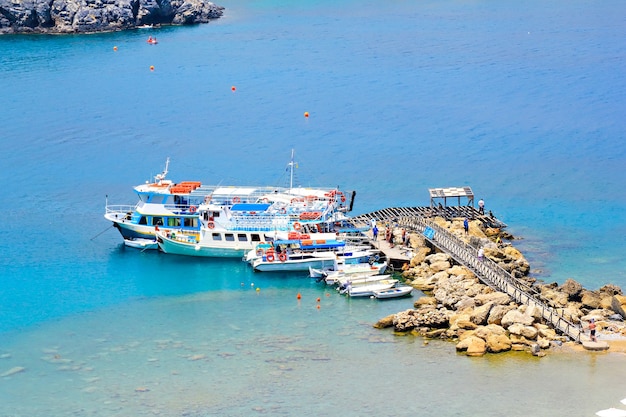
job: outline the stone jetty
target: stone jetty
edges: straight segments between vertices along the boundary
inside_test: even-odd
[[[59,34],[109,32],[136,28],[146,25],[184,25],[202,23],[207,23],[222,16],[224,8],[205,0],[52,0],[48,1],[24,0],[0,0],[0,34],[33,33]]]
[[[403,269],[402,275],[408,284],[424,292],[425,296],[415,301],[413,308],[382,318],[374,326],[378,328],[392,328],[398,332],[409,332],[427,338],[454,341],[457,351],[473,356],[509,351],[526,351],[537,356],[542,356],[552,347],[574,344],[546,323],[537,309],[514,302],[509,295],[499,292],[484,284],[468,269],[455,263],[450,255],[438,251],[420,234],[411,234],[410,245],[413,256]],[[497,263],[514,277],[535,288],[542,301],[557,311],[570,321],[586,330],[591,318],[595,319],[598,335],[598,343],[591,342],[588,330],[582,344],[592,350],[608,349],[611,341],[626,341],[626,299],[621,288],[608,284],[595,291],[586,289],[572,278],[561,284],[543,282],[530,276],[530,264],[514,246],[514,237],[500,229],[485,227],[481,221],[470,221],[468,233],[464,231],[463,219],[447,220],[443,218],[433,218],[435,223],[474,247],[484,249],[484,256]]]

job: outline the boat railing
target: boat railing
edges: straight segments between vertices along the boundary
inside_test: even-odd
[[[137,205],[109,205],[107,204],[105,208],[105,213],[120,214],[127,214],[131,213],[135,210],[136,206]]]

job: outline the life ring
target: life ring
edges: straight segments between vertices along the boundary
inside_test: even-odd
[[[273,254],[268,254],[266,257],[267,261],[269,262],[273,262],[274,260],[275,259]]]
[[[287,258],[285,254],[284,253],[280,253],[278,257],[281,262],[285,262]]]
[[[209,229],[213,229],[215,226],[214,222],[211,221],[207,223],[207,226]]]
[[[195,213],[197,209],[197,207],[195,206],[190,206],[189,210],[191,213]]]
[[[234,202],[232,203],[239,203],[241,201],[239,197],[235,196],[232,201]]]
[[[293,226],[294,230],[299,231],[301,228],[301,224],[298,222],[294,222]]]
[[[341,195],[341,202],[345,202],[346,200],[346,199],[345,195]]]

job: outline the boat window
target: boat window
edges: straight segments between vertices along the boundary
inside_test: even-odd
[[[237,235],[238,241],[242,242],[246,242],[247,240],[247,235],[245,234],[239,234]]]
[[[193,228],[197,228],[198,223],[198,219],[196,218],[190,218],[186,217],[182,220],[184,220],[184,226],[186,227]]]
[[[168,217],[167,220],[167,226],[170,227],[178,227],[181,225],[180,222],[180,218],[174,217]]]
[[[260,235],[258,234],[252,234],[251,237],[251,241],[256,242],[260,242],[261,240]]]
[[[161,217],[152,217],[152,225],[155,226],[162,226],[163,224],[163,218]]]
[[[139,225],[147,225],[147,220],[145,216],[141,216],[138,222]]]
[[[212,217],[220,217],[220,213],[219,211],[216,211],[212,212]]]
[[[148,202],[150,203],[157,204],[164,204],[164,197],[163,195],[153,194],[148,198]]]
[[[234,241],[235,239],[233,234],[231,233],[226,233],[225,236],[225,240],[228,241]]]
[[[214,241],[221,241],[222,239],[222,237],[220,233],[212,233],[212,237]]]

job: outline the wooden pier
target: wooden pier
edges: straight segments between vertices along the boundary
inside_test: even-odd
[[[466,267],[476,275],[480,281],[497,291],[504,292],[517,302],[536,309],[544,320],[552,325],[556,331],[579,343],[588,343],[589,339],[578,326],[568,320],[542,300],[536,289],[517,279],[488,258],[478,259],[478,249],[471,246],[431,221],[430,217],[441,216],[448,220],[467,218],[482,221],[484,226],[501,228],[507,226],[492,215],[485,215],[471,206],[435,207],[400,207],[384,209],[354,217],[351,222],[358,227],[368,226],[374,218],[379,224],[388,224],[405,229],[413,233],[420,233],[434,246],[451,256],[457,263]],[[392,265],[401,265],[410,261],[410,250],[398,244],[392,247],[379,236],[378,242],[372,241],[373,245],[381,250],[387,257]]]

